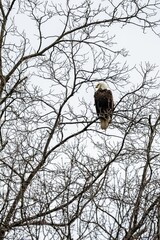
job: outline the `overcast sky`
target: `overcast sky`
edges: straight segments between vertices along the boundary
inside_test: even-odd
[[[126,60],[126,64],[130,66],[130,68],[135,67],[133,66],[139,67],[140,63],[145,64],[145,62],[149,62],[150,64],[154,64],[158,66],[157,69],[158,72],[160,61],[160,38],[154,33],[150,30],[148,30],[144,34],[142,29],[136,26],[129,24],[121,28],[120,24],[116,23],[118,24],[111,25],[107,30],[110,36],[115,35],[114,41],[117,45],[117,50],[125,48],[129,55],[125,59],[121,58],[123,64]],[[25,13],[15,17],[15,21],[19,28],[21,33],[25,28],[26,35],[30,40],[32,44],[33,48],[37,49],[37,38],[35,34],[36,32],[36,28],[33,24],[33,22]],[[46,23],[46,27],[43,28],[43,33],[47,35],[49,30],[49,35],[53,34],[54,36],[60,34],[63,26],[61,19],[54,19],[54,27],[53,24],[53,20]],[[131,77],[130,81],[133,82],[140,81],[136,71],[130,73]],[[44,85],[42,84],[43,87],[47,87]],[[57,0],[53,1],[56,2]],[[50,26],[50,28],[47,27]],[[159,31],[160,33],[160,28]]]
[[[111,28],[110,31],[111,32],[116,35],[114,40],[116,40],[118,45],[122,48],[124,48],[129,51],[129,55],[127,58],[127,62],[131,65],[137,65],[141,63],[142,62],[149,62],[152,64],[156,64],[158,67],[160,64],[160,37],[159,37],[154,33],[150,30],[149,30],[145,33],[143,33],[142,29],[132,25],[128,25],[122,28],[121,28],[116,25],[116,26]]]

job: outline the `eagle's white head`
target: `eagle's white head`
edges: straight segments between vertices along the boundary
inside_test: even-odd
[[[103,90],[108,89],[109,91],[109,88],[107,84],[108,83],[103,82],[99,82],[96,86],[96,90],[100,90],[99,89]]]

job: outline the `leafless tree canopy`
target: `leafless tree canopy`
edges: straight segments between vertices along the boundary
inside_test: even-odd
[[[139,239],[156,240],[160,239],[160,150],[159,146],[160,132],[160,110],[159,79],[155,65],[148,63],[142,63],[139,67],[131,69],[126,62],[127,51],[123,49],[118,49],[110,32],[113,26],[121,27],[134,26],[145,32],[152,31],[158,36],[160,0],[154,0],[118,0],[95,1],[87,0],[76,1],[72,0],[55,1],[29,0],[0,0],[0,173],[0,240],[48,240],[53,239],[96,240],[126,240]],[[107,81],[113,93],[115,101],[115,107],[112,124],[106,132],[100,130],[99,123],[96,115],[93,97],[95,85],[98,81]]]

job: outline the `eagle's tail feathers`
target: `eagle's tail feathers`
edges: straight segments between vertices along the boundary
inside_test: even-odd
[[[110,117],[106,118],[100,118],[100,121],[101,129],[106,130],[107,129],[110,122]]]

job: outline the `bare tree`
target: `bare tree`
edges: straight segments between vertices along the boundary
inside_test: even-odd
[[[157,29],[160,22],[158,15],[160,2],[156,0],[138,1],[102,1],[102,2],[86,0],[77,2],[69,0],[63,1],[56,4],[52,1],[30,0],[23,1],[15,0],[0,1],[1,22],[0,37],[0,154],[0,239],[30,240],[47,239],[124,239],[160,239],[159,215],[160,195],[160,180],[159,176],[160,160],[159,140],[160,130],[160,96],[156,89],[160,88],[156,67],[148,63],[136,69],[129,69],[123,60],[127,53],[123,50],[116,50],[114,43],[114,37],[109,35],[109,29],[115,24],[123,26],[130,24],[141,28],[145,32],[148,28],[158,34]],[[93,100],[94,86],[99,81],[108,81],[116,101],[113,121],[107,132],[101,131],[98,124]],[[138,75],[137,82],[130,81],[130,75],[135,70]]]

